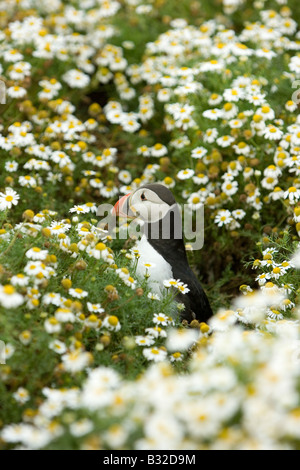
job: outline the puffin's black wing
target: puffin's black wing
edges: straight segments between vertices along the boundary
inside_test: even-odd
[[[184,304],[185,308],[181,315],[181,320],[186,320],[189,322],[196,318],[199,322],[206,322],[213,314],[209,301],[200,283],[189,265],[183,241],[182,239],[159,240],[151,239],[147,239],[153,247],[160,253],[171,266],[174,278],[178,279],[188,286],[189,292],[185,294],[178,293],[176,300]]]
[[[177,301],[182,303],[185,305],[185,309],[181,315],[181,320],[186,320],[190,323],[194,318],[200,322],[207,322],[208,320],[213,314],[209,301],[200,283],[191,269],[190,268],[183,273],[180,278],[180,273],[177,272],[178,276],[173,276],[178,278],[187,285],[190,290],[188,293],[184,294],[179,293],[176,297]]]

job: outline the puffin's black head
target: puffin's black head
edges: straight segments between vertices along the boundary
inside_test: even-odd
[[[171,209],[175,207],[176,203],[175,199],[171,191],[163,185],[158,183],[153,183],[151,184],[146,184],[136,190],[132,195],[128,201],[130,210],[144,220],[145,223],[152,224],[164,219]]]
[[[153,183],[149,184],[146,184],[129,194],[121,198],[115,206],[114,210],[116,214],[124,217],[131,218],[139,217],[146,223],[151,224],[163,219],[171,210],[177,207],[175,198],[170,190],[160,183]]]
[[[162,184],[158,183],[150,183],[144,185],[137,190],[136,190],[134,194],[140,194],[140,193],[148,195],[150,201],[151,199],[151,193],[156,195],[155,201],[156,201],[158,196],[160,201],[158,202],[163,202],[169,206],[173,206],[176,202],[176,201],[173,194],[167,187]]]
[[[162,184],[158,183],[152,183],[143,185],[133,192],[124,196],[118,201],[113,210],[113,214],[128,218],[137,219],[143,221],[144,231],[147,238],[174,239],[182,239],[182,221],[180,211],[173,194],[169,189]]]

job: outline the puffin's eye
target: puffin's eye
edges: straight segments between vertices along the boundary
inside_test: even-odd
[[[142,193],[141,198],[141,200],[145,201],[147,199],[144,193]]]

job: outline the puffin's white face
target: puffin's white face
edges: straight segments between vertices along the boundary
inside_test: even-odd
[[[140,188],[133,193],[130,197],[128,202],[130,210],[132,211],[135,216],[139,217],[143,220],[148,223],[152,223],[156,222],[165,217],[170,210],[171,206],[162,200],[157,193],[148,188]]]

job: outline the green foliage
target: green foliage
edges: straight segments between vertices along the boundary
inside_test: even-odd
[[[0,78],[6,89],[6,103],[0,105],[0,340],[5,343],[6,364],[0,364],[0,446],[6,449],[18,447],[52,449],[240,449],[250,448],[299,449],[299,253],[300,217],[300,151],[299,110],[293,94],[299,77],[299,2],[231,0],[191,1],[156,0],[41,1],[9,1],[0,17]],[[204,249],[188,252],[189,262],[207,292],[215,314],[208,324],[179,323],[181,305],[175,302],[176,290],[163,289],[158,296],[153,290],[149,266],[142,277],[137,276],[138,254],[132,250],[134,241],[113,238],[98,228],[97,206],[104,203],[115,204],[118,197],[153,181],[163,183],[173,191],[177,201],[194,212],[199,205],[204,205]]]

